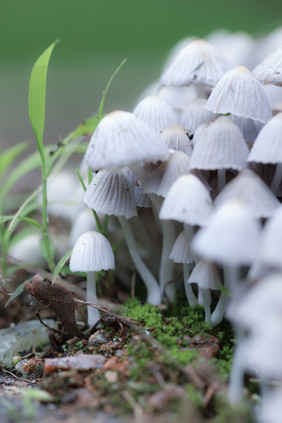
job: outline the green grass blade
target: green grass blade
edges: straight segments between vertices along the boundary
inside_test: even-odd
[[[4,198],[15,184],[25,175],[31,171],[40,168],[40,163],[41,165],[40,158],[38,152],[35,152],[26,158],[17,166],[13,169],[6,179],[3,187],[0,191],[1,197]]]
[[[99,107],[97,117],[99,120],[103,117],[102,116],[104,105],[105,99],[111,84],[113,80],[119,71],[126,62],[128,60],[125,58],[115,70],[111,76],[107,84],[102,96]]]
[[[40,156],[44,155],[43,137],[45,118],[46,87],[47,73],[50,57],[54,48],[58,41],[55,41],[46,49],[36,61],[33,67],[30,78],[29,87],[29,116],[36,139]]]
[[[60,260],[56,266],[54,270],[53,275],[52,283],[54,283],[57,277],[61,271],[63,267],[67,261],[70,257],[72,252],[72,249],[70,249]]]
[[[25,281],[19,285],[10,297],[8,301],[5,305],[5,307],[7,307],[11,301],[12,301],[22,293],[24,289],[24,285],[26,281]],[[30,280],[33,278],[28,279]]]
[[[0,151],[0,179],[2,178],[5,173],[13,163],[18,156],[25,151],[26,151],[30,143],[27,141],[23,141],[3,152]]]

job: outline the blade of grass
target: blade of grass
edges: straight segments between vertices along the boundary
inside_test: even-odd
[[[30,144],[28,141],[23,141],[3,152],[0,151],[0,179],[2,178],[5,173],[20,154],[27,150],[27,149]]]
[[[61,271],[63,267],[67,261],[70,257],[72,252],[72,249],[68,251],[67,252],[60,260],[56,266],[53,273],[52,284],[54,284],[57,277]]]

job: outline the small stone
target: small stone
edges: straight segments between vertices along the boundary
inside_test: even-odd
[[[116,371],[113,371],[109,370],[105,372],[105,376],[106,380],[110,383],[116,383],[118,379],[118,376]]]
[[[97,331],[89,337],[88,345],[89,344],[103,344],[109,342],[109,339],[105,337],[101,331]]]
[[[49,340],[46,329],[38,320],[31,320],[26,322],[18,324],[8,328],[0,330],[0,337],[1,341],[0,350],[0,366],[8,368],[13,365],[13,357],[21,351],[28,351],[32,349],[49,343]],[[54,328],[58,328],[56,324],[52,319],[44,320],[44,322],[47,326]]]
[[[42,377],[43,375],[43,371],[44,367],[43,360],[37,357],[34,357],[30,359],[24,359],[17,363],[15,367],[17,371],[18,371],[26,378],[34,379],[38,379]]]

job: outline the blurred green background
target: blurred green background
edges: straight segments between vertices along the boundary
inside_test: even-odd
[[[196,1],[180,0],[145,0],[141,1],[129,0],[1,0],[0,46],[1,56],[0,81],[1,92],[0,101],[0,140],[2,147],[27,139],[33,139],[32,132],[28,121],[27,104],[29,75],[33,64],[42,51],[56,39],[60,39],[51,60],[48,77],[45,140],[54,142],[68,134],[80,121],[94,113],[97,109],[103,89],[108,79],[123,58],[127,57],[127,62],[114,81],[105,104],[105,112],[118,108],[131,110],[144,87],[159,77],[165,59],[171,48],[181,39],[191,35],[203,37],[217,28],[226,28],[234,31],[243,30],[255,35],[268,31],[281,24],[282,3],[275,0],[264,1],[260,0],[200,0]]]

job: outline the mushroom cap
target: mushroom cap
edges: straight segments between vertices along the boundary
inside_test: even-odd
[[[91,183],[86,190],[83,201],[90,208],[99,213],[110,215],[123,216],[127,219],[137,215],[135,199],[132,185],[125,171],[121,170],[107,171],[109,170],[102,170],[95,175]]]
[[[144,188],[144,193],[152,193],[165,198],[169,190],[173,184],[181,175],[188,174],[189,172],[190,157],[186,154],[182,152],[178,151],[172,151],[168,159],[160,164],[156,170],[149,176]]]
[[[192,241],[192,250],[202,258],[212,261],[217,262],[233,267],[245,265],[250,265],[256,259],[258,247],[260,240],[260,227],[258,222],[252,217],[248,207],[235,200],[223,205],[217,210],[206,227],[199,230],[194,237]]]
[[[172,125],[161,132],[161,135],[165,143],[168,147],[170,149],[181,151],[186,154],[190,156],[191,156],[192,152],[191,142],[190,141],[185,130],[181,126],[177,125]]]
[[[114,111],[103,118],[99,123],[92,136],[86,152],[86,160],[88,165],[92,170],[107,169],[111,169],[129,165],[141,162],[155,162],[159,160],[166,160],[169,154],[169,150],[158,133],[145,122],[138,118],[133,113],[122,111]]]
[[[262,231],[261,242],[259,252],[259,260],[261,264],[268,266],[277,268],[282,270],[282,205],[280,205],[273,214],[272,218],[268,220],[264,226]]]
[[[225,73],[216,85],[207,101],[205,108],[210,111],[217,114],[219,113],[224,114],[230,113],[237,116],[257,120],[262,122],[266,122],[272,117],[271,108],[269,102],[262,86],[252,73],[245,66],[239,66]]]
[[[165,129],[170,126],[177,123],[176,115],[171,105],[162,99],[156,96],[148,96],[139,102],[134,109],[133,114],[153,128],[158,132]]]
[[[238,200],[248,206],[254,218],[267,218],[273,215],[280,203],[275,196],[262,179],[249,169],[245,169],[238,174],[235,178],[226,185],[216,198],[214,202],[215,206],[219,207],[231,200]]]
[[[202,131],[195,144],[191,158],[190,165],[190,169],[214,170],[219,169],[226,169],[231,168],[236,170],[240,170],[246,167],[246,162],[249,152],[249,150],[243,135],[238,127],[226,116],[222,116],[213,122],[207,125],[206,129]],[[200,126],[199,131],[204,127]]]
[[[187,281],[187,282],[192,283],[196,283],[199,288],[205,289],[218,290],[218,288],[222,286],[217,268],[215,264],[206,260],[202,259],[198,261],[198,262],[192,271]]]
[[[197,97],[197,91],[195,86],[191,85],[186,87],[182,87],[162,86],[159,90],[156,95],[168,103],[172,105],[173,108],[176,113],[181,112],[188,104],[191,101]]]
[[[214,211],[211,198],[208,190],[202,182],[197,177],[192,174],[187,175],[180,176],[170,189],[162,205],[159,217],[164,220],[169,220],[171,219],[192,225],[205,225]]]
[[[216,47],[204,40],[194,40],[181,50],[172,61],[170,65],[166,68],[161,77],[160,81],[162,85],[180,86],[194,84],[202,84],[211,87],[215,84],[228,68],[227,63],[224,58]]]
[[[197,128],[202,124],[206,122],[209,122],[215,119],[215,114],[204,109],[207,100],[202,98],[198,98],[190,102],[185,108],[182,113],[180,117],[180,125],[184,128],[190,133],[194,133]]]
[[[88,231],[79,237],[73,249],[70,260],[70,270],[74,272],[78,271],[83,272],[98,271],[103,270],[114,269],[115,265],[114,255],[111,246],[109,242],[105,236],[98,232],[92,231]]]
[[[273,163],[271,164],[282,163],[282,113],[278,113],[262,128],[257,137],[252,147],[248,158],[248,162]]]
[[[278,86],[282,86],[282,44],[278,48],[259,64],[253,71],[253,73],[260,82],[264,84],[272,84]]]
[[[227,310],[227,317],[237,326],[239,326],[245,329],[251,329],[253,333],[261,334],[261,327],[264,321],[267,322],[282,319],[282,273],[271,273],[261,279],[254,285],[247,288],[239,298],[230,304]]]
[[[233,115],[228,116],[239,128],[243,134],[244,137],[247,143],[253,143],[259,133],[265,124],[257,120],[249,119],[250,118],[245,118]]]
[[[176,263],[192,263],[194,260],[192,256],[192,254],[190,250],[190,246],[188,246],[186,238],[184,231],[182,231],[178,236],[175,241],[169,257],[171,259]]]

